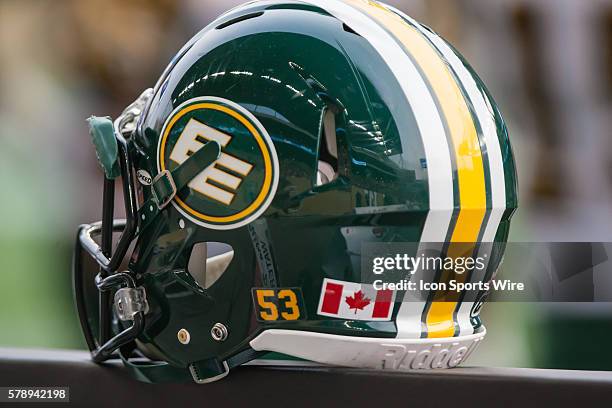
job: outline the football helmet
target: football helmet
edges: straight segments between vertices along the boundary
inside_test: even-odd
[[[487,291],[472,299],[433,289],[420,299],[410,299],[406,291],[372,290],[371,274],[361,261],[368,244],[416,243],[419,250],[432,244],[451,257],[453,243],[468,244],[468,250],[488,260],[481,279],[491,279],[501,260],[504,245],[489,247],[482,243],[507,241],[511,216],[517,206],[515,166],[505,124],[486,87],[457,51],[437,34],[392,7],[370,0],[261,0],[235,8],[208,25],[181,49],[153,89],[145,91],[114,123],[107,118],[90,118],[91,134],[105,177],[102,222],[79,227],[73,268],[76,303],[85,337],[96,363],[119,357],[138,378],[149,381],[195,381],[201,384],[222,378],[234,367],[271,354],[333,365],[384,369],[447,368],[463,362],[486,333],[478,315]],[[114,181],[120,177],[127,219],[114,220]],[[429,280],[444,281],[449,275],[439,271]],[[410,279],[425,278],[419,270]],[[468,272],[462,280],[476,279]]]

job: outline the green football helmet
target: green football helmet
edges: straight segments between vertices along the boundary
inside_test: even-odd
[[[462,57],[441,37],[396,9],[375,1],[349,0],[253,1],[225,13],[190,40],[171,62],[154,89],[145,91],[114,123],[107,118],[91,118],[91,134],[105,177],[103,222],[80,226],[74,260],[74,283],[78,310],[87,343],[96,362],[119,357],[138,378],[152,382],[192,380],[203,384],[224,377],[234,366],[273,356],[333,365],[397,370],[453,367],[463,362],[486,333],[478,315],[487,291],[471,298],[434,289],[415,299],[405,291],[375,290],[372,272],[363,261],[370,245],[414,243],[416,250],[439,248],[440,253],[453,259],[466,252],[487,260],[481,271],[461,274],[462,281],[490,280],[499,266],[517,199],[515,165],[504,122],[486,87]],[[120,176],[127,220],[113,219],[114,180]],[[416,271],[402,278],[442,282],[451,278],[449,273]]]

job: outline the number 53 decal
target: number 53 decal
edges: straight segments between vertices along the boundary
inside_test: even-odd
[[[252,292],[257,320],[264,321],[293,321],[305,318],[304,304],[302,294],[300,288],[279,288],[273,289],[253,288]]]

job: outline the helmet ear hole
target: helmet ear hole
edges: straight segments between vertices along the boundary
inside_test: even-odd
[[[189,258],[188,267],[188,271],[201,288],[206,289],[211,287],[223,274],[232,262],[234,255],[233,247],[229,244],[217,242],[202,242],[194,244]]]

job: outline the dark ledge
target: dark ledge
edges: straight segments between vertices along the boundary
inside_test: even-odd
[[[216,383],[204,385],[186,384],[145,384],[131,379],[119,364],[96,365],[90,362],[88,353],[77,351],[10,349],[0,349],[0,386],[70,386],[71,406],[128,407],[132,406],[163,407],[229,407],[240,406],[280,408],[309,407],[349,407],[368,406],[372,408],[448,406],[453,408],[483,406],[490,407],[565,407],[609,406],[612,399],[612,373],[600,372],[503,368],[463,368],[448,370],[401,373],[335,368],[306,367],[296,368],[246,366],[232,371],[228,377]]]

